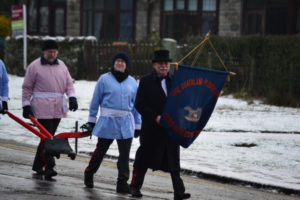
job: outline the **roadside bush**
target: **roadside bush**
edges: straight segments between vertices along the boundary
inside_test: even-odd
[[[259,98],[270,104],[296,107],[300,107],[300,35],[286,36],[258,36],[231,37],[227,37],[211,36],[210,40],[224,62],[227,70],[238,74],[235,76],[231,76],[231,81],[226,83],[223,92],[226,94],[232,94],[244,98]],[[118,50],[124,50],[128,52],[131,58],[131,74],[138,78],[151,71],[153,51],[161,45],[159,41],[153,42],[153,39],[140,41],[122,42],[126,45],[120,45],[113,41],[96,41],[81,37],[75,38],[56,38],[59,43],[59,58],[63,60],[69,68],[72,77],[76,79],[95,80],[103,73],[107,72],[111,64],[111,58]],[[7,38],[5,42],[5,62],[9,73],[24,76],[23,63],[23,42],[22,38]],[[195,66],[220,70],[225,70],[209,44],[207,42],[195,64]],[[28,37],[28,64],[41,55],[41,46],[43,37]],[[185,43],[178,45],[176,54],[178,59],[182,58],[204,39],[204,37],[189,37]],[[192,65],[197,52],[195,52],[182,62],[183,64]]]
[[[300,55],[300,35],[292,36],[245,36],[237,38],[235,37],[226,37],[212,36],[210,39],[222,59],[227,67],[228,71],[232,71],[238,74],[231,77],[231,81],[225,84],[224,92],[229,93],[243,93],[245,97],[256,98],[262,98],[268,103],[278,105],[300,107],[300,57],[296,55]],[[196,64],[197,66],[222,70],[225,70],[212,49],[207,43]],[[179,53],[181,58],[185,55],[194,47],[202,41],[205,37],[192,37],[187,39],[186,43],[181,46]],[[191,64],[196,53],[184,61],[185,64]]]
[[[74,37],[69,37],[61,38],[54,38],[58,43],[59,49],[58,58],[65,62],[69,69],[71,76],[76,79],[84,79],[86,76],[84,68],[85,68],[85,62],[83,54],[86,42],[91,44],[92,40],[81,37],[76,38]],[[24,76],[25,72],[23,68],[23,38],[21,37],[16,38],[12,37],[8,37],[5,42],[5,62],[7,69],[8,73],[17,75]],[[32,37],[28,36],[27,39],[27,66],[34,60],[42,55],[42,51],[41,49],[43,41],[43,37]]]
[[[3,59],[4,55],[4,39],[5,37],[10,35],[10,19],[3,15],[0,15],[0,58]]]
[[[10,35],[10,28],[11,26],[10,19],[3,15],[0,15],[0,38],[4,38],[3,39],[8,36]]]

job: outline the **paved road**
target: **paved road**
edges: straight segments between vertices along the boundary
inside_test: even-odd
[[[50,200],[55,199],[60,200],[75,199],[86,200],[98,199],[112,200],[135,199],[128,195],[121,195],[115,192],[117,171],[115,161],[105,160],[95,176],[95,186],[93,189],[85,188],[83,182],[83,172],[89,160],[89,157],[77,156],[76,160],[71,160],[66,157],[63,157],[57,160],[57,165],[56,169],[59,174],[54,181],[47,181],[35,178],[31,170],[31,165],[34,157],[35,147],[21,145],[12,141],[0,140],[0,200],[10,200],[14,199],[21,200],[29,199],[44,200]],[[198,200],[292,200],[300,199],[298,196],[290,196],[278,194],[247,187],[219,183],[188,176],[182,176],[187,190],[192,195],[191,199]],[[173,193],[172,186],[169,174],[158,172],[153,172],[149,170],[146,176],[144,186],[142,189],[143,196],[142,200],[155,199],[173,199]]]

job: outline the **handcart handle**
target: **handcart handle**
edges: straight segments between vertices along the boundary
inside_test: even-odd
[[[26,123],[26,122],[14,115],[8,111],[6,111],[7,115],[11,118],[13,119],[27,129],[36,135],[42,139],[40,140],[45,140],[46,137],[47,139],[47,137],[37,130],[30,125]]]
[[[91,135],[91,132],[62,132],[64,133],[60,133],[55,136],[55,137],[60,138],[79,138],[86,137]]]
[[[52,136],[47,129],[39,122],[38,121],[38,120],[31,115],[30,116],[29,115],[30,119],[39,130],[48,138],[52,139],[53,138],[53,134]]]

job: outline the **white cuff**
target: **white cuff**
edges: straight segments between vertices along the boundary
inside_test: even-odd
[[[4,101],[8,102],[8,97],[4,97],[0,98],[0,100],[1,98],[3,102]]]
[[[76,94],[74,93],[72,93],[68,95],[69,99],[71,97],[75,97],[76,99]]]
[[[97,119],[97,117],[93,117],[89,116],[88,121],[89,122],[96,123]]]
[[[141,124],[135,124],[135,130],[141,130]]]
[[[24,107],[31,104],[30,103],[29,101],[23,101],[22,103],[22,107]]]

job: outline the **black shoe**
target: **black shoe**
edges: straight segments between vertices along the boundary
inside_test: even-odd
[[[43,169],[35,169],[37,170],[32,170],[36,172],[35,176],[36,175],[40,175],[41,176],[45,174],[43,173],[45,173]]]
[[[46,169],[44,173],[45,177],[45,180],[53,180],[52,177],[57,175],[57,172],[55,170],[51,169]]]
[[[131,188],[131,193],[132,197],[136,197],[139,198],[143,196],[143,195],[140,191],[140,190],[133,188],[132,190]]]
[[[174,200],[180,200],[184,199],[188,199],[192,196],[188,193],[184,193],[181,195],[176,195],[174,196]]]
[[[87,172],[84,172],[84,183],[87,188],[93,188],[94,187],[93,176],[93,175]]]
[[[126,194],[130,194],[131,193],[130,190],[129,185],[126,183],[121,183],[123,184],[118,183],[117,185],[116,192],[119,193]]]

